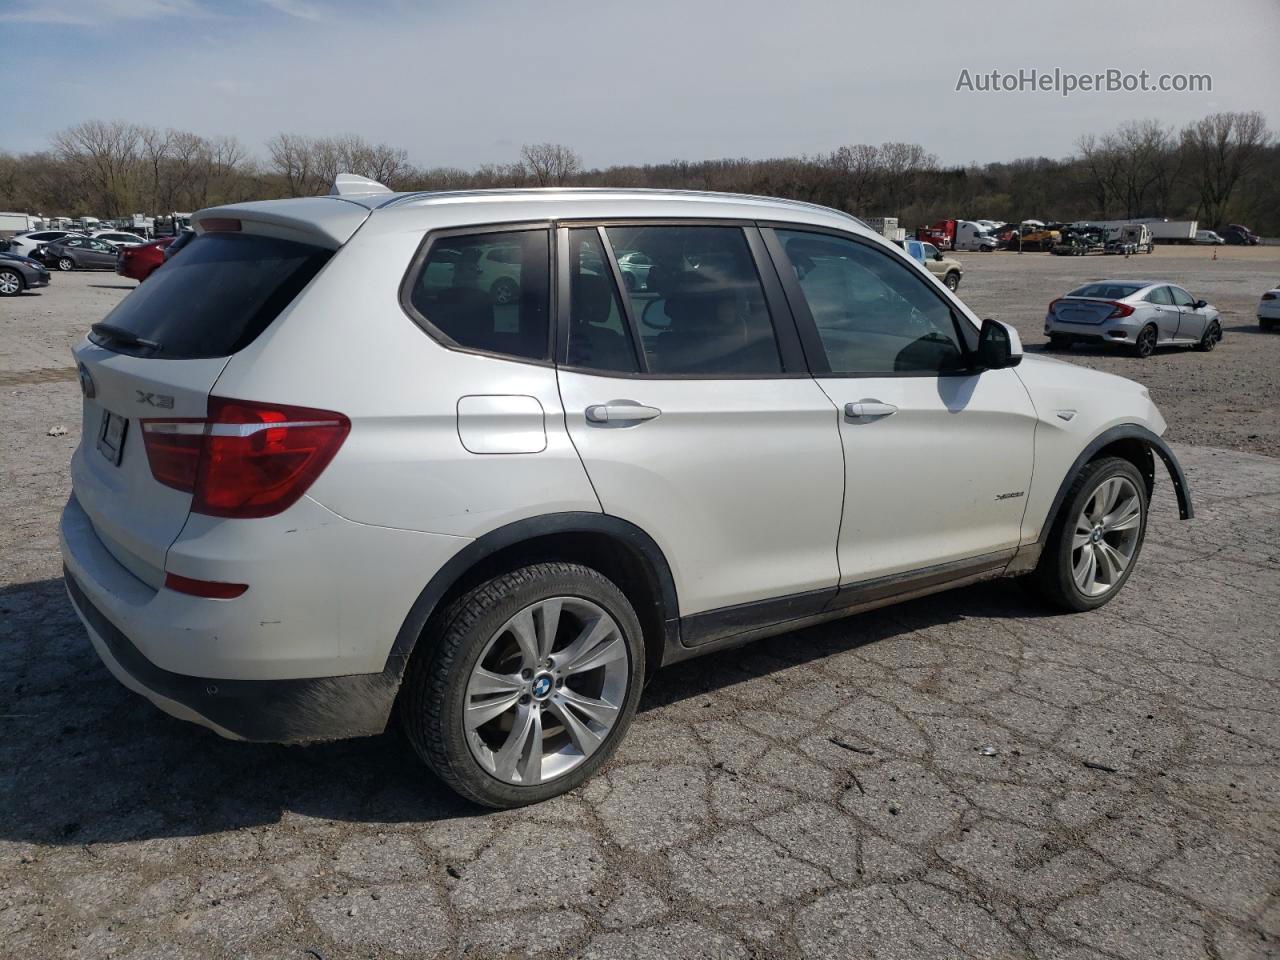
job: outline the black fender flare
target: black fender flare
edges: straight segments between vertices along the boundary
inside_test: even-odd
[[[1180,518],[1185,520],[1194,518],[1194,509],[1186,476],[1179,462],[1165,441],[1149,429],[1137,424],[1121,424],[1105,430],[1091,441],[1077,457],[1064,477],[1047,514],[1038,539],[1040,545],[1045,543],[1071,485],[1085,465],[1103,448],[1119,440],[1139,440],[1165,464],[1177,498]]]
[[[633,523],[611,515],[581,511],[550,514],[523,519],[500,527],[470,542],[439,568],[418,596],[397,634],[383,671],[384,675],[402,677],[410,656],[431,617],[446,594],[475,565],[497,552],[524,542],[555,534],[590,533],[608,536],[639,555],[652,574],[660,599],[660,614],[668,634],[678,622],[679,608],[674,578],[663,551],[647,533]]]

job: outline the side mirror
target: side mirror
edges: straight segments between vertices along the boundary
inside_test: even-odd
[[[933,260],[937,261],[942,261],[944,258],[942,252],[938,252],[934,254]]]
[[[979,368],[984,370],[1014,367],[1020,363],[1023,357],[1023,348],[1017,331],[1010,325],[988,318],[983,321],[980,331],[976,360]]]
[[[1207,306],[1207,301],[1202,299],[1195,301],[1194,306],[1195,309],[1201,309]]]

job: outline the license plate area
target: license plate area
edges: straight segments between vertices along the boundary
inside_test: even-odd
[[[102,420],[99,429],[96,444],[97,449],[109,462],[118,467],[121,461],[128,424],[128,419],[104,410]]]

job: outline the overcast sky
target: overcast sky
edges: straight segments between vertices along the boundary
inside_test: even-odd
[[[514,160],[522,143],[550,140],[571,145],[588,165],[821,153],[850,142],[918,141],[947,164],[1069,153],[1081,133],[1106,131],[1126,119],[1155,118],[1174,126],[1219,110],[1262,110],[1273,129],[1280,127],[1280,85],[1275,72],[1280,39],[1280,0],[1122,0],[890,2],[886,0],[697,0],[414,2],[410,0],[0,0],[0,29],[6,92],[0,150],[41,150],[55,130],[94,117],[236,136],[261,157],[264,139],[281,130],[317,136],[347,132],[405,147],[415,164],[468,166]],[[1034,67],[1084,73],[1106,70],[1212,74],[1210,93],[956,93],[959,75]]]

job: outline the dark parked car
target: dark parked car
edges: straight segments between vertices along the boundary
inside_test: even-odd
[[[118,248],[110,242],[82,236],[70,236],[37,249],[37,253],[42,261],[63,271],[69,271],[77,269],[114,269],[116,265]]]
[[[1231,224],[1218,232],[1227,245],[1257,245],[1260,241],[1260,237],[1245,226],[1238,224]]]
[[[50,274],[42,264],[31,258],[11,253],[0,253],[0,296],[16,296],[24,290],[47,286],[50,280]]]
[[[120,248],[116,264],[116,272],[121,275],[141,282],[145,281],[154,270],[163,265],[166,260],[165,250],[176,241],[174,237],[167,237],[140,245]]]

